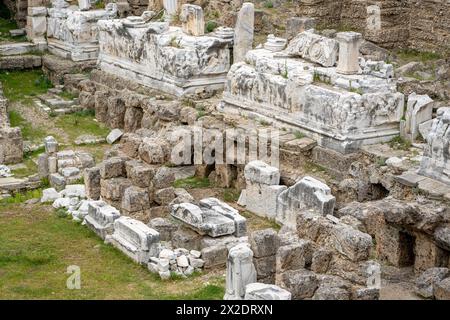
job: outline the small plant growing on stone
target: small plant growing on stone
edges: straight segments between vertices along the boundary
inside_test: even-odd
[[[281,76],[286,79],[288,79],[288,72],[287,61],[285,61],[284,69],[281,73]]]
[[[390,142],[389,143],[390,147],[394,149],[408,151],[411,147],[411,142],[405,139],[400,136],[395,136],[397,137],[392,138]]]
[[[267,8],[273,8],[274,6],[273,2],[269,0],[267,0],[266,2],[265,0],[264,7]]]
[[[205,29],[206,33],[208,33],[212,32],[218,27],[218,23],[216,21],[210,20],[211,21],[207,21],[205,25]]]
[[[57,217],[62,218],[64,218],[68,216],[68,214],[67,210],[63,208],[60,208],[56,210],[56,213]]]
[[[103,0],[98,0],[94,3],[94,7],[97,9],[103,9],[105,8],[105,4]]]
[[[180,41],[182,40],[178,40],[177,42],[177,37],[175,36],[173,37],[172,37],[170,42],[170,46],[177,48],[180,48]]]
[[[302,132],[298,131],[295,131],[294,134],[295,138],[298,139],[304,138],[305,136]]]
[[[271,124],[269,122],[263,119],[259,120],[260,125],[264,126],[268,126]]]

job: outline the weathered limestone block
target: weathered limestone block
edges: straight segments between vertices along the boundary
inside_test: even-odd
[[[127,132],[133,132],[140,128],[141,128],[141,123],[143,115],[143,111],[142,108],[136,107],[127,107],[124,116],[124,131]]]
[[[288,187],[278,185],[280,180],[280,174],[279,169],[268,165],[261,161],[251,161],[244,167],[244,175],[246,182],[246,189],[242,193],[239,202],[241,205],[245,205],[246,209],[258,215],[269,218],[274,219],[276,215],[277,205],[277,199],[279,194],[284,191]]]
[[[122,200],[121,208],[127,212],[130,213],[134,212],[143,211],[150,208],[150,197],[148,193],[147,189],[140,188],[135,186],[129,186],[125,191]]]
[[[5,127],[0,129],[0,163],[5,164],[12,164],[22,162],[23,154],[23,145],[21,129],[18,127]]]
[[[450,277],[447,278],[435,284],[434,291],[434,295],[436,300],[450,300]]]
[[[277,274],[279,274],[289,270],[305,269],[306,267],[311,265],[313,253],[313,245],[312,241],[300,239],[299,242],[284,246],[282,246],[277,250],[276,259],[276,266]]]
[[[319,286],[315,292],[312,298],[314,300],[351,300],[351,293],[350,291],[351,287],[350,283],[338,277],[334,276],[330,276],[326,275],[321,277]]]
[[[120,148],[122,152],[126,155],[131,158],[136,158],[138,157],[138,153],[139,147],[142,142],[143,138],[138,135],[139,134],[131,133],[125,133],[121,139]]]
[[[335,250],[352,261],[357,262],[367,260],[370,255],[373,246],[372,237],[368,234],[362,232],[340,222],[335,217],[325,217],[313,212],[304,212],[297,215],[297,231],[300,238],[308,239],[325,248]]]
[[[246,243],[242,244],[239,244],[230,249],[228,254],[227,265],[226,290],[224,300],[240,300],[244,298],[246,285],[256,282],[256,272],[252,261],[253,257],[253,253]]]
[[[100,182],[101,176],[99,167],[92,167],[94,168],[89,168],[85,170],[84,175],[84,180],[86,188],[86,195],[88,199],[97,200],[100,198],[101,191]]]
[[[278,248],[280,245],[280,239],[278,235],[274,229],[268,228],[270,229],[259,230],[252,232],[249,237],[249,243],[255,257],[260,258],[260,257],[273,256],[277,253]]]
[[[311,269],[313,272],[320,273],[325,273],[327,272],[332,258],[332,254],[333,254],[331,250],[321,248],[319,249],[314,251],[312,257],[311,265]]]
[[[139,154],[140,158],[149,164],[161,164],[165,163],[168,159],[170,154],[169,151],[169,146],[166,141],[158,138],[144,138],[139,148]]]
[[[304,17],[292,17],[286,20],[286,37],[289,41],[302,32],[310,29],[314,29],[316,22],[314,18]]]
[[[246,286],[245,291],[245,295],[244,300],[291,300],[291,294],[290,292],[275,285],[266,284],[260,283],[251,283]]]
[[[427,235],[420,233],[415,233],[414,246],[414,270],[416,274],[418,274],[430,268],[435,267],[444,267],[448,266],[449,253],[439,247],[435,243],[432,238]]]
[[[278,276],[276,284],[282,288],[290,292],[293,300],[299,300],[308,298],[312,298],[312,297],[319,286],[320,282],[315,273],[311,271],[303,269],[287,271]]]
[[[363,39],[361,33],[351,32],[340,32],[336,34],[336,38],[339,43],[339,58],[337,67],[336,72],[344,74],[357,74],[360,68],[359,63],[359,50],[362,39]]]
[[[319,64],[326,67],[331,67],[335,65],[339,48],[338,42],[333,39],[327,38],[309,31],[304,31],[291,40],[286,49],[286,53],[293,56],[298,56]]]
[[[324,215],[333,214],[335,202],[335,197],[331,195],[331,189],[325,184],[307,175],[294,185],[290,187],[279,195],[277,201],[278,201],[276,221],[291,228],[295,228],[297,214],[303,210],[313,210],[319,214]]]
[[[97,235],[103,239],[105,239],[106,235],[113,232],[114,225],[114,221],[120,217],[120,212],[116,209],[103,201],[92,201],[89,203],[88,214],[85,218],[85,222],[87,227],[94,231]]]
[[[140,161],[134,160],[130,160],[125,163],[126,174],[128,178],[135,185],[142,188],[148,188],[151,184],[151,182],[155,174],[155,168],[148,165]]]
[[[156,230],[160,235],[160,240],[163,241],[171,241],[173,237],[174,231],[178,230],[179,226],[168,219],[162,218],[155,218],[150,221],[149,225],[151,228]]]
[[[254,7],[253,3],[245,2],[239,12],[237,18],[234,33],[234,40],[233,53],[234,63],[236,63],[244,60],[246,55],[248,51],[252,49],[254,32]]]
[[[420,295],[425,298],[433,298],[434,294],[434,288],[435,284],[450,276],[450,270],[447,268],[430,268],[425,271],[416,279],[415,284],[415,291]]]
[[[203,10],[200,6],[188,4],[183,4],[181,8],[180,19],[182,23],[182,28],[184,33],[195,36],[200,36],[204,34],[204,23]]]
[[[437,116],[433,123],[430,134],[426,137],[427,143],[426,148],[421,163],[419,171],[420,174],[427,176],[450,185],[450,149],[448,146],[450,139],[450,130],[448,130],[450,121],[450,108],[440,108],[437,112]]]
[[[407,139],[413,142],[419,137],[419,125],[423,123],[432,119],[432,114],[433,108],[432,104],[433,100],[427,95],[418,95],[412,92],[408,97],[406,112],[405,117],[405,125],[404,132]],[[425,135],[424,139],[428,139]]]
[[[127,188],[132,185],[131,180],[124,178],[113,178],[109,179],[101,179],[100,183],[101,189],[101,197],[113,201],[121,201],[124,193]]]
[[[123,158],[117,157],[113,157],[103,161],[99,166],[100,168],[100,174],[102,179],[107,179],[119,177],[123,177],[125,174],[125,161]]]
[[[38,156],[38,174],[40,178],[43,178],[48,177],[49,173],[49,167],[48,158],[49,158],[48,154],[44,153]]]
[[[123,216],[114,221],[114,233],[106,237],[105,242],[110,243],[128,256],[136,262],[145,265],[149,262],[150,258],[158,256],[160,250],[159,241],[160,241],[159,234],[156,230],[152,229],[140,221],[127,217]]]
[[[117,96],[112,96],[108,97],[107,120],[106,124],[111,128],[124,128],[124,121],[126,109],[124,97],[120,95],[115,95]]]
[[[98,121],[102,123],[107,123],[108,119],[108,98],[111,94],[110,92],[101,90],[97,90],[94,94],[95,110],[95,116]]]
[[[216,245],[212,246],[206,247],[201,250],[201,254],[202,258],[204,261],[204,268],[211,268],[222,267],[226,265],[227,261],[228,250],[226,246],[224,245]]]

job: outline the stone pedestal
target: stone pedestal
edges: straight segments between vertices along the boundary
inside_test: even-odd
[[[343,74],[357,74],[359,70],[359,59],[358,61],[359,54],[359,50],[362,39],[362,35],[360,33],[352,32],[340,32],[335,36],[339,43],[339,58],[337,68],[337,72]]]
[[[285,48],[287,41],[288,40],[279,37],[275,37],[273,34],[269,34],[267,38],[267,40],[265,44],[264,43],[264,48],[273,52],[276,52],[281,51]]]
[[[182,29],[186,34],[196,36],[200,36],[204,34],[204,19],[203,10],[200,6],[188,4],[184,4],[181,9],[180,19],[182,22]]]
[[[234,63],[239,62],[244,60],[246,55],[248,51],[252,49],[254,32],[254,4],[246,2],[242,6],[238,14],[234,32],[234,49],[233,53],[234,59]]]
[[[227,263],[226,286],[226,292],[223,300],[242,300],[245,295],[245,289],[246,285],[256,282],[256,271],[252,261],[253,259],[253,251],[244,243],[235,246],[229,250]]]

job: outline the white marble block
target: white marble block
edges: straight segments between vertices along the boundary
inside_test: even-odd
[[[246,232],[246,219],[238,214],[239,212],[231,207],[215,198],[207,198],[200,201],[199,206],[189,203],[185,203],[177,204],[172,207],[171,215],[175,218],[182,221],[188,226],[200,234],[206,234],[212,237],[216,237],[233,234],[237,236],[243,236]]]
[[[438,109],[437,116],[434,120],[430,132],[426,138],[427,143],[420,167],[419,173],[450,185],[450,147],[449,149],[450,141],[450,107],[445,107]]]
[[[88,209],[88,214],[85,218],[85,222],[87,227],[94,231],[100,238],[105,239],[105,237],[113,232],[114,225],[114,221],[120,217],[120,212],[116,209],[103,201],[99,200],[100,201],[93,201],[89,202]]]
[[[258,215],[266,218],[275,219],[277,207],[277,200],[280,193],[284,191],[288,187],[279,185],[280,177],[280,173],[278,168],[270,166],[263,162],[256,160],[248,163],[244,169],[244,175],[246,182],[246,189],[242,191],[245,196],[242,196],[245,198],[244,203],[240,203],[241,205],[245,205],[246,209]]]
[[[253,3],[245,2],[240,10],[238,14],[234,31],[234,42],[233,53],[234,63],[236,63],[244,60],[246,55],[248,51],[252,49],[253,44],[254,30],[254,7]]]
[[[405,117],[406,122],[405,125],[405,132],[407,136],[407,139],[413,142],[416,140],[419,135],[419,125],[423,123],[432,119],[433,106],[432,105],[433,100],[427,95],[418,95],[415,93],[413,93],[408,96],[406,112]],[[422,137],[425,139],[428,137]]]
[[[114,232],[112,235],[108,235],[105,239],[105,243],[110,243],[132,259],[137,263],[147,265],[151,257],[158,257],[160,250],[159,237],[159,233],[155,230],[149,227],[140,221],[127,217],[123,216],[114,221]]]
[[[182,23],[182,29],[186,34],[196,36],[200,36],[204,34],[204,19],[203,10],[200,6],[188,4],[183,4],[181,10],[180,19]]]
[[[272,284],[258,283],[251,283],[246,286],[245,291],[245,295],[244,300],[291,300],[291,293],[284,289]]]
[[[257,276],[255,267],[253,263],[253,253],[246,242],[233,247],[229,250],[227,262],[226,283],[226,290],[224,300],[242,300],[245,295],[245,288],[248,284],[256,282],[256,278]]]
[[[295,229],[297,216],[302,210],[311,210],[318,214],[325,216],[333,214],[334,207],[336,202],[335,197],[331,195],[331,189],[325,184],[309,176],[306,176],[298,182],[281,193],[278,198],[276,221],[289,228]]]
[[[337,67],[336,72],[343,74],[357,74],[360,68],[359,65],[359,53],[360,45],[362,41],[362,36],[360,33],[352,32],[340,32],[336,34],[336,38],[339,43],[339,58]]]

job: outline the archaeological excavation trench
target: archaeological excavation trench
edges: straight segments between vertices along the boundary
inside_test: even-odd
[[[11,280],[0,282],[0,299],[52,298],[33,287],[46,280],[24,271],[23,277],[12,276],[18,270],[42,270],[57,273],[68,260],[76,267],[92,255],[80,246],[76,259],[64,257],[69,250],[50,248],[49,259],[63,259],[57,272],[42,258],[37,260],[26,254],[30,244],[44,245],[32,236],[44,226],[38,223],[44,210],[53,225],[63,227],[61,242],[85,238],[99,253],[98,263],[129,269],[131,276],[116,286],[121,295],[104,295],[105,282],[93,291],[94,281],[82,280],[79,296],[59,290],[60,298],[114,299],[141,298],[179,298],[239,300],[352,300],[425,299],[450,300],[450,3],[446,1],[349,1],[266,1],[244,2],[210,0],[202,3],[171,0],[157,1],[121,1],[9,0],[2,2],[0,21],[0,227],[0,239],[9,245],[0,250],[0,274]],[[125,295],[122,286],[137,287],[144,284],[161,286],[162,297],[143,292]],[[26,239],[12,233],[19,225],[29,223],[33,232]],[[176,283],[199,291],[180,293]],[[101,270],[102,277],[110,279],[111,271]]]

